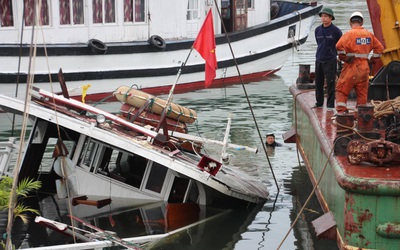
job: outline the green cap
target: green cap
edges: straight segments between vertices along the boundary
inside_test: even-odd
[[[329,8],[324,8],[319,12],[319,16],[321,16],[321,14],[326,14],[332,17],[332,20],[335,20],[334,13],[333,15],[333,10]]]

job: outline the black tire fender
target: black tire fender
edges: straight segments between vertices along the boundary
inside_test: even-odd
[[[93,53],[100,54],[105,54],[107,51],[107,45],[101,41],[97,39],[90,39],[88,42],[88,46],[91,50]]]
[[[164,51],[166,47],[166,43],[164,39],[157,35],[152,35],[148,40],[149,44],[156,50],[159,51]]]

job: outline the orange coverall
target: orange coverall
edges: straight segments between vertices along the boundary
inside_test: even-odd
[[[346,55],[347,60],[352,58],[352,60],[345,61],[344,65],[336,85],[336,110],[339,112],[347,112],[347,100],[350,92],[354,87],[357,97],[357,105],[366,104],[367,100],[369,81],[369,76],[370,70],[368,60],[369,53],[373,50],[374,53],[371,59],[375,58],[379,58],[384,49],[383,45],[379,41],[372,33],[361,27],[355,27],[344,34],[339,40],[336,45],[339,57]]]

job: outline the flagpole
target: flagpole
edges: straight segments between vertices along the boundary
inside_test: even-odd
[[[187,61],[188,61],[192,51],[193,51],[193,45],[190,49],[190,50],[186,59],[181,65],[178,71],[176,79],[170,90],[166,105],[170,105],[170,104],[172,101],[173,94],[175,87],[178,82],[182,72],[182,68],[186,66]]]
[[[186,59],[181,65],[178,71],[175,82],[173,84],[169,92],[168,98],[160,118],[160,122],[155,131],[158,132],[161,126],[162,123],[163,125],[163,120],[165,119],[167,111],[169,108],[173,98],[173,95],[175,87],[178,82],[182,72],[182,68],[185,67],[185,66],[188,61],[192,51],[193,51],[193,46],[191,47]]]

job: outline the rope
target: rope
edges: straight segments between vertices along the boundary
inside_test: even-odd
[[[394,99],[388,100],[387,101],[371,100],[371,103],[374,107],[374,117],[375,119],[379,119],[385,116],[392,115],[399,113],[395,110],[400,110],[400,96],[399,96]]]
[[[347,132],[349,130],[355,131],[354,129],[356,125],[356,123],[357,122],[353,121],[353,125],[350,127],[337,121],[337,120],[336,118],[334,122],[336,123],[337,127],[337,128],[336,132],[339,133]],[[338,127],[344,128],[340,130],[341,129],[338,129]]]

